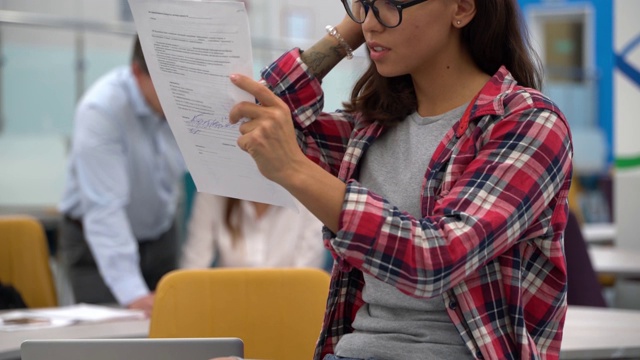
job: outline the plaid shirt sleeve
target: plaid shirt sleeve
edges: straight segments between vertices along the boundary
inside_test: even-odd
[[[277,61],[262,71],[262,78],[265,84],[289,106],[297,132],[298,142],[304,153],[312,160],[334,175],[338,174],[348,143],[349,138],[354,126],[354,117],[344,112],[323,113],[324,97],[320,81],[308,72],[308,67],[300,58],[300,49],[294,49],[282,55]]]

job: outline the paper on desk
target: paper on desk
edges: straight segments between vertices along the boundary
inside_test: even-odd
[[[64,307],[33,309],[23,309],[6,312],[0,315],[0,331],[12,331],[47,328],[65,326],[77,323],[83,323],[102,322],[120,320],[125,320],[144,319],[145,315],[143,311],[109,307],[107,306],[84,304],[79,304]]]
[[[27,330],[33,330],[51,328],[66,326],[73,324],[75,321],[68,319],[52,319],[36,315],[28,312],[20,311],[12,311],[14,312],[7,313],[0,316],[0,332],[20,331]]]
[[[148,67],[165,114],[198,190],[203,192],[290,207],[297,208],[291,195],[279,185],[267,179],[261,174],[252,158],[238,147],[236,142],[239,135],[238,125],[230,125],[227,115],[234,104],[243,101],[255,102],[254,98],[230,83],[229,74],[238,73],[253,77],[253,64],[248,18],[243,1],[128,0]]]

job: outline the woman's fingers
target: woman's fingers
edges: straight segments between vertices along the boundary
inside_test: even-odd
[[[265,127],[273,130],[272,124],[284,121],[290,123],[291,119],[287,116],[289,111],[287,106],[274,94],[264,85],[248,77],[239,74],[235,74],[230,76],[231,81],[242,90],[246,91],[256,98],[260,104],[248,102],[243,102],[236,104],[230,111],[228,120],[232,123],[237,123],[242,119],[250,120],[240,124],[239,129],[241,135],[238,140],[238,146],[245,151],[248,151],[250,143],[256,140],[261,135],[249,136],[244,136],[258,128]]]
[[[265,85],[246,76],[238,74],[231,74],[230,79],[234,85],[254,96],[259,102],[265,106],[272,106],[276,105],[280,103],[280,99],[268,88]]]
[[[248,102],[242,102],[234,106],[229,113],[229,119],[230,123],[234,124],[238,122],[243,118],[251,120],[260,117],[276,115],[274,114],[269,114],[270,109],[275,109],[275,113],[281,109],[288,112],[287,106],[268,88],[264,85],[248,77],[242,75],[234,74],[230,76],[232,82],[241,89],[247,92],[256,98],[260,105]]]
[[[265,115],[266,108],[262,106],[252,103],[246,102],[242,102],[237,104],[230,110],[229,115],[229,122],[232,124],[238,123],[240,120],[245,119],[249,120],[256,119],[260,117],[264,117]]]
[[[237,144],[240,149],[248,153],[249,153],[249,140],[244,136],[239,136],[237,140]]]
[[[238,123],[242,119],[248,119],[249,121],[242,122],[239,127],[240,135],[237,140],[238,147],[251,155],[263,175],[274,181],[285,178],[288,169],[302,154],[298,145],[289,107],[266,86],[247,77],[240,75],[231,75],[231,81],[241,89],[254,96],[259,103],[243,102],[236,104],[229,113],[229,122]]]

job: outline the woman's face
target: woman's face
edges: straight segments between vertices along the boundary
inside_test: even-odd
[[[424,72],[438,71],[449,62],[456,53],[454,50],[458,48],[459,38],[459,33],[453,25],[456,11],[456,0],[430,0],[402,10],[402,23],[396,28],[387,28],[380,24],[370,10],[362,27],[371,59],[375,64],[379,73],[383,76],[389,77],[410,74],[415,77]],[[376,6],[383,7],[386,0],[377,0]]]

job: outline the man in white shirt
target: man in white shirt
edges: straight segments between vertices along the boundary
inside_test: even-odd
[[[59,251],[62,264],[67,273],[77,302],[96,303],[113,303],[150,312],[153,304],[153,291],[161,276],[177,267],[178,241],[175,219],[181,182],[186,171],[184,162],[166,120],[149,74],[139,42],[137,39],[130,65],[114,69],[96,82],[84,95],[76,109],[72,147],[69,161],[66,187],[59,209],[64,216],[61,225]]]

